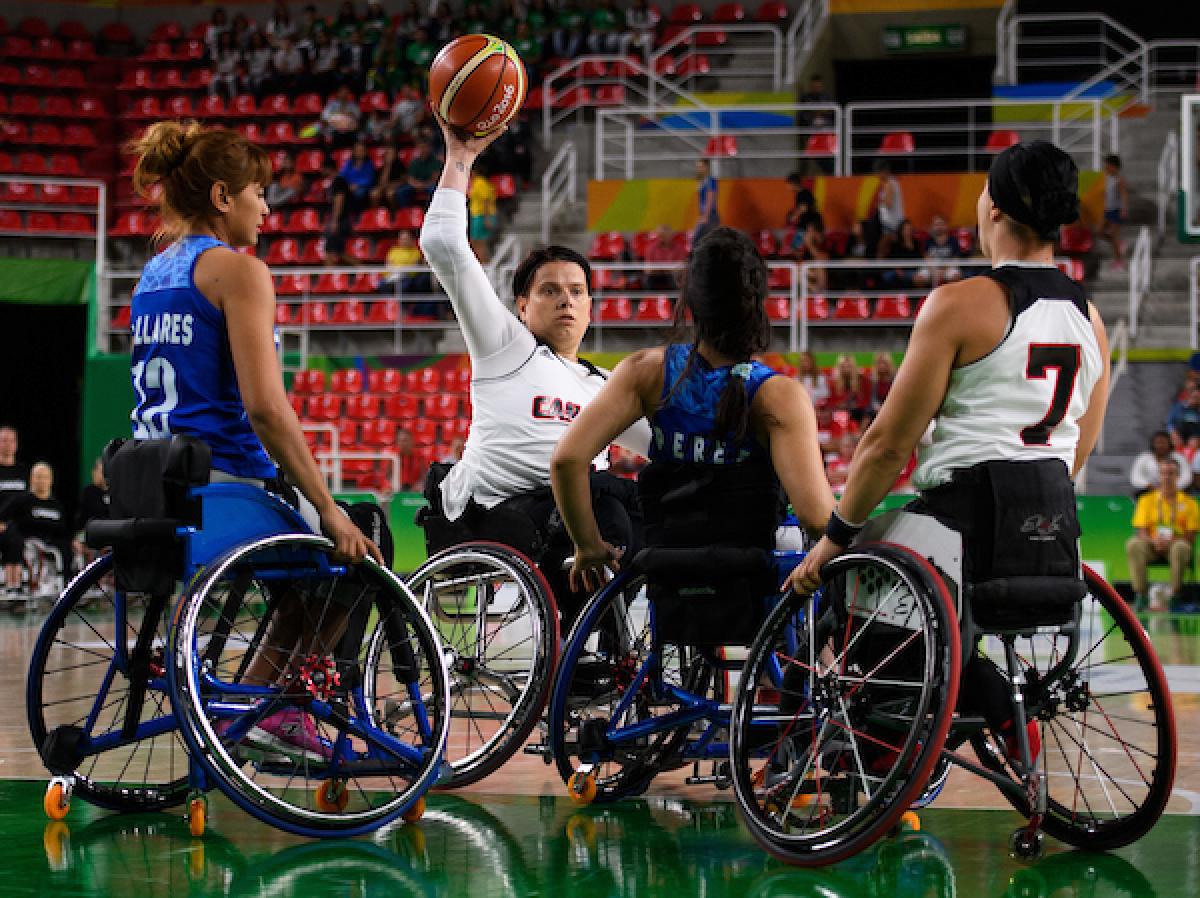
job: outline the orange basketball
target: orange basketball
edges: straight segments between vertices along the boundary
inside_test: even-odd
[[[430,97],[433,106],[447,123],[475,136],[483,136],[505,125],[516,113],[524,101],[527,83],[523,64],[515,50],[504,40],[485,34],[473,34],[457,38],[441,49],[431,65],[429,76]]]

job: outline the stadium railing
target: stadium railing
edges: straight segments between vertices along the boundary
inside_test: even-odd
[[[596,116],[594,164],[596,180],[629,179],[648,176],[643,167],[658,163],[692,162],[703,157],[715,159],[718,175],[720,159],[791,161],[809,159],[828,162],[835,175],[842,174],[840,151],[843,139],[843,117],[840,105],[830,104],[761,104],[753,107],[753,114],[779,119],[779,124],[740,125],[738,117],[747,114],[747,107],[713,106],[693,109],[647,105],[598,110]],[[820,119],[828,119],[828,123],[812,123]]]
[[[1179,136],[1177,131],[1172,130],[1168,134],[1159,158],[1156,179],[1156,239],[1161,241],[1166,232],[1168,213],[1176,203],[1177,193],[1180,185],[1179,162]]]
[[[1190,348],[1194,351],[1200,349],[1200,256],[1194,256],[1190,258],[1189,271],[1189,294]]]
[[[1140,228],[1129,257],[1129,336],[1136,339],[1138,331],[1138,320],[1141,306],[1149,291],[1153,270],[1153,251],[1154,239],[1150,227]]]
[[[785,37],[785,82],[792,87],[798,83],[798,71],[807,61],[829,17],[829,0],[802,0],[788,27]]]
[[[103,180],[20,174],[0,175],[0,212],[29,213],[21,217],[6,216],[0,222],[0,236],[94,241],[97,276],[104,271],[106,263],[106,224],[108,205],[107,186]],[[86,227],[72,227],[78,215],[87,216]],[[29,214],[45,216],[31,222]],[[63,220],[63,214],[73,218]]]
[[[738,24],[710,24],[689,26],[672,37],[651,53],[648,61],[650,69],[658,71],[663,59],[676,59],[675,54],[682,50],[704,55],[715,61],[712,66],[719,68],[722,82],[727,85],[740,79],[771,79],[771,90],[778,91],[784,88],[785,62],[785,35],[779,27],[762,23],[742,23]],[[690,71],[676,76],[678,85],[686,84],[707,72]],[[738,41],[738,37],[765,38],[765,43]]]
[[[564,142],[546,168],[541,179],[541,240],[544,245],[550,243],[550,233],[554,219],[561,210],[577,200],[578,194],[577,150],[574,142],[569,140]]]

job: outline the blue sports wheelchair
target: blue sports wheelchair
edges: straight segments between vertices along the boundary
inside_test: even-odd
[[[198,836],[206,826],[208,789],[219,787],[234,803],[263,821],[303,836],[340,836],[367,832],[397,818],[418,819],[426,792],[442,772],[442,755],[447,735],[449,686],[441,644],[427,614],[402,581],[372,560],[350,565],[334,560],[329,539],[312,534],[294,509],[276,495],[248,484],[209,482],[209,449],[198,440],[177,436],[165,440],[116,441],[105,454],[112,496],[111,519],[88,525],[88,544],[109,549],[77,576],[58,599],[37,640],[26,685],[30,735],[52,777],[43,806],[54,820],[66,816],[72,795],[117,812],[160,810],[186,804],[190,830]],[[255,729],[269,717],[305,737],[286,742],[255,739]]]

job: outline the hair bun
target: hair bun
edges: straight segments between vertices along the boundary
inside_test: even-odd
[[[1076,221],[1079,217],[1079,199],[1077,194],[1060,189],[1049,189],[1038,192],[1033,198],[1035,214],[1044,230],[1050,230]]]
[[[167,176],[183,162],[196,139],[204,131],[198,122],[168,121],[156,122],[149,126],[142,135],[129,143],[129,150],[140,157],[135,171],[134,186],[141,193]]]

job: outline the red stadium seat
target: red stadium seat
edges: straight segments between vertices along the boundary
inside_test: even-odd
[[[285,231],[290,234],[310,234],[321,233],[323,229],[319,214],[314,208],[301,208],[293,211],[287,220]]]
[[[109,114],[106,105],[99,97],[91,95],[81,95],[75,98],[75,114],[78,118],[93,119],[102,119],[107,118]]]
[[[877,300],[875,310],[875,318],[886,320],[905,320],[912,317],[913,312],[908,296],[882,296]]]
[[[279,212],[270,212],[264,221],[261,231],[262,234],[268,236],[283,233],[284,229],[285,221],[283,213]]]
[[[962,253],[967,256],[973,255],[975,248],[974,230],[970,228],[962,227],[954,230],[954,236]]]
[[[735,24],[744,21],[746,17],[745,9],[742,4],[734,2],[720,3],[714,11],[712,21],[719,24]]]
[[[570,88],[560,93],[555,94],[551,107],[556,110],[566,110],[588,105],[592,102],[591,90],[583,86]]]
[[[517,190],[517,185],[515,177],[510,174],[500,174],[489,177],[490,181],[497,191],[497,199],[502,200],[512,199],[516,196]]]
[[[8,65],[0,65],[0,85],[17,85],[21,83],[22,79],[21,71],[16,66]]]
[[[808,298],[806,311],[808,320],[813,321],[818,321],[827,320],[830,316],[828,301],[824,296],[813,296]]]
[[[707,75],[712,70],[708,55],[693,53],[689,53],[678,60],[675,69],[675,75],[679,78],[685,78],[698,75]]]
[[[387,94],[382,91],[370,91],[361,96],[358,103],[360,110],[364,113],[369,113],[375,111],[387,112],[390,111],[391,105],[388,99]]]
[[[771,321],[777,321],[782,322],[790,320],[790,311],[791,307],[790,300],[786,297],[771,296],[766,303],[766,310],[768,317]]]
[[[709,157],[736,157],[738,153],[738,143],[736,135],[721,135],[710,138],[706,145],[705,155]]]
[[[608,67],[605,61],[588,59],[583,61],[578,67],[576,71],[576,76],[584,79],[603,78],[608,77]]]
[[[640,322],[655,323],[665,323],[673,320],[673,305],[671,299],[667,297],[658,297],[642,300],[639,304],[634,319]]]
[[[141,237],[150,236],[153,232],[154,228],[148,217],[144,213],[137,211],[129,211],[121,214],[112,228],[108,232],[110,237]]]
[[[25,228],[30,232],[43,233],[52,233],[58,229],[58,223],[54,214],[48,212],[36,211],[27,213]]]
[[[1019,134],[1014,130],[994,130],[989,134],[984,148],[985,152],[994,153],[1002,152],[1009,147],[1019,143]]]
[[[252,143],[260,144],[264,142],[264,138],[263,129],[255,122],[238,124],[234,129]]]
[[[247,117],[257,115],[257,104],[255,98],[252,94],[240,94],[233,97],[229,105],[228,114],[235,117]]]
[[[368,233],[389,232],[395,230],[390,211],[383,206],[365,210],[361,215],[355,227],[355,231]]]
[[[351,325],[363,323],[363,303],[357,299],[349,299],[333,303],[331,317],[331,322],[335,324]]]
[[[284,326],[296,323],[296,318],[295,313],[291,305],[281,302],[277,302],[275,310],[275,324],[278,326]]]
[[[387,419],[396,420],[407,420],[417,417],[418,405],[416,398],[407,394],[394,394],[387,396],[384,402],[384,415]]]
[[[805,155],[836,156],[838,150],[836,133],[830,132],[822,132],[809,135],[806,141]]]
[[[183,37],[182,27],[176,22],[172,21],[164,21],[155,25],[149,36],[149,40],[167,42],[181,40]]]
[[[34,122],[30,130],[29,137],[29,143],[47,146],[57,146],[63,144],[64,140],[63,131],[56,125],[45,122]]]
[[[396,211],[392,227],[396,230],[418,230],[422,227],[425,215],[423,209],[416,207],[408,207]]]
[[[300,311],[300,319],[301,323],[309,325],[324,325],[329,323],[329,313],[328,306],[325,302],[315,301],[310,301],[302,304]]]
[[[911,154],[915,152],[915,141],[911,132],[903,131],[886,133],[881,142],[879,150],[880,154],[893,155]]]
[[[66,126],[62,133],[62,142],[68,146],[89,148],[99,146],[99,140],[91,126],[83,124],[72,124]]]
[[[471,372],[470,368],[458,368],[445,371],[443,375],[443,389],[448,392],[458,393],[464,395],[469,393],[470,388]]]
[[[131,306],[122,306],[117,308],[113,317],[110,322],[110,329],[114,331],[129,331],[131,327]]]
[[[437,369],[428,367],[405,372],[405,386],[410,392],[427,394],[438,393],[441,389],[441,372]]]
[[[769,288],[777,290],[785,290],[790,288],[792,284],[792,269],[784,267],[778,267],[768,269],[768,284]]]
[[[868,300],[863,297],[843,297],[837,300],[833,314],[834,320],[867,320],[870,316],[870,308]]]
[[[218,94],[210,94],[200,101],[196,108],[196,114],[202,118],[223,117],[227,116],[227,110],[225,98]]]
[[[163,111],[169,116],[181,118],[193,116],[195,114],[191,97],[186,95],[180,95],[167,98],[163,103]]]
[[[0,231],[7,232],[19,232],[23,230],[23,223],[21,214],[17,211],[9,209],[0,209]]]
[[[523,105],[525,109],[534,112],[542,110],[545,104],[545,91],[542,85],[537,85],[528,91]]]
[[[57,225],[57,230],[62,233],[79,234],[95,234],[95,226],[91,218],[85,214],[77,212],[67,212],[59,214]]]
[[[212,71],[206,68],[194,68],[188,74],[186,85],[189,89],[198,90],[207,90],[211,82],[212,76]]]
[[[381,300],[371,303],[367,316],[367,322],[377,324],[394,324],[398,322],[400,317],[400,303],[392,298],[387,300]]]
[[[592,288],[598,291],[607,290],[623,290],[627,288],[627,279],[624,273],[603,268],[594,270]]]
[[[276,287],[276,295],[297,296],[307,294],[310,290],[311,279],[308,274],[300,275],[288,274],[281,277]]]
[[[298,241],[293,238],[282,238],[272,242],[264,259],[265,263],[269,266],[274,265],[294,265],[299,263],[299,248]]]
[[[617,261],[623,256],[626,246],[624,236],[618,232],[604,232],[596,234],[588,253],[589,258],[599,261]]]
[[[396,433],[397,429],[395,421],[377,417],[379,405],[379,397],[358,397],[362,400],[370,400],[371,412],[362,416],[364,421],[362,438],[364,445],[374,448],[388,448],[396,445]],[[355,416],[351,411],[351,417]]]
[[[259,108],[259,113],[263,115],[274,116],[287,116],[291,114],[291,110],[289,98],[286,94],[275,94],[265,97]]]
[[[297,154],[295,164],[297,173],[306,175],[319,173],[322,168],[324,156],[322,150],[304,150]]]
[[[459,398],[457,394],[440,393],[428,396],[422,403],[422,413],[425,417],[436,420],[451,420],[457,418],[459,414]]]
[[[33,86],[59,89],[84,85],[80,70],[63,68],[55,70],[43,65],[28,65],[25,70],[24,83],[28,86]]]
[[[64,40],[86,40],[90,39],[90,33],[85,25],[78,21],[74,20],[66,20],[59,23],[55,29],[55,34]]]
[[[153,41],[148,44],[143,52],[138,58],[143,61],[150,62],[167,62],[173,60],[173,52],[170,43],[163,41]]]
[[[443,440],[448,443],[452,441],[456,438],[466,439],[469,433],[471,423],[469,418],[465,417],[460,417],[453,420],[443,422],[440,429],[441,435]]]
[[[320,95],[316,93],[307,93],[296,96],[292,103],[292,115],[301,116],[313,115],[318,116],[321,114],[323,105]]]
[[[144,119],[153,120],[161,118],[163,113],[160,99],[154,95],[149,95],[139,98],[125,114],[132,119],[139,120]]]
[[[631,320],[633,312],[630,300],[625,297],[607,297],[599,301],[596,316],[597,321],[609,323],[618,322],[626,322]]]
[[[372,272],[364,272],[355,276],[349,288],[350,292],[360,294],[368,295],[376,293],[383,277],[380,274]]]
[[[703,22],[703,13],[698,4],[682,3],[673,7],[669,15],[668,21],[672,23],[681,24],[691,24]]]
[[[71,197],[69,188],[59,184],[45,184],[41,190],[41,202],[49,204],[65,204],[71,202]],[[10,198],[12,188],[19,187],[26,187],[27,185],[14,184],[8,185]]]
[[[367,373],[367,390],[372,393],[383,394],[398,394],[403,385],[403,376],[398,370],[389,368],[369,369]]]
[[[765,258],[777,256],[779,247],[774,232],[764,229],[756,232],[754,236],[755,244],[760,254]]]
[[[29,93],[14,93],[9,100],[9,113],[14,115],[29,116],[38,116],[41,111],[41,104],[37,95]]]
[[[326,272],[318,276],[313,288],[313,293],[328,295],[345,294],[349,288],[349,276],[343,272]]]
[[[352,394],[345,401],[345,412],[348,417],[360,420],[365,420],[378,417],[381,404],[379,397],[361,393],[361,372],[356,369],[351,369],[360,375],[357,382],[359,390],[339,390],[337,385],[338,375],[346,372],[340,371],[335,371],[333,376],[334,392],[343,392]]]
[[[303,369],[295,373],[292,390],[298,394],[318,394],[324,392],[326,380],[325,372],[320,369]]]
[[[15,169],[14,163],[10,154],[0,151],[0,174],[5,174],[12,173]]]
[[[790,12],[786,4],[777,0],[768,0],[759,6],[755,17],[757,21],[772,24],[780,24],[788,22],[790,18]]]
[[[47,96],[42,109],[42,114],[51,117],[69,117],[73,118],[75,114],[75,106],[69,97],[58,95]]]
[[[60,153],[51,155],[49,159],[49,173],[64,177],[80,177],[84,174],[78,159],[71,155]]]
[[[263,132],[262,143],[269,145],[288,145],[295,142],[295,132],[291,122],[287,121],[276,121],[267,125]]]
[[[1069,255],[1085,255],[1093,250],[1094,244],[1092,233],[1087,227],[1081,224],[1074,224],[1063,227],[1060,232],[1059,242],[1062,252]]]
[[[99,34],[100,40],[109,45],[132,45],[135,40],[134,32],[124,22],[110,22],[101,27]]]
[[[370,238],[364,237],[354,237],[346,242],[345,251],[345,255],[350,259],[356,262],[366,263],[373,259],[373,248]]]
[[[342,420],[337,425],[337,431],[338,445],[340,449],[354,451],[360,448],[358,432],[359,431],[358,422],[349,420]],[[363,461],[343,463],[349,465],[363,465]],[[364,462],[369,467],[370,461]]]
[[[437,425],[434,421],[423,418],[417,418],[411,422],[409,429],[413,437],[414,443],[419,446],[431,446],[436,442],[437,434]]]
[[[625,104],[626,98],[626,90],[625,85],[603,85],[596,88],[593,99],[594,104],[598,106],[620,106]]]
[[[201,40],[189,39],[178,46],[174,55],[177,60],[188,62],[198,62],[202,60],[206,52],[205,45]]]

